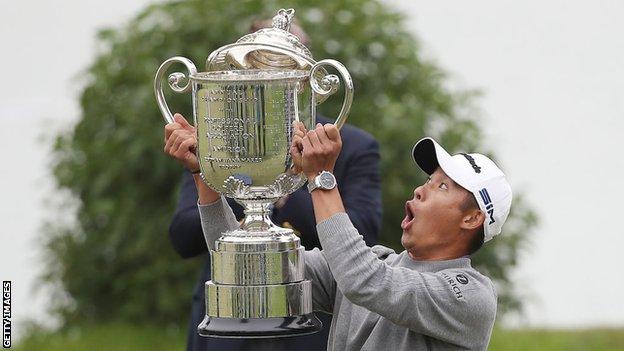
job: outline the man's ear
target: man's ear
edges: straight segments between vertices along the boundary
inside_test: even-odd
[[[473,209],[466,213],[462,219],[460,226],[462,229],[469,230],[473,230],[478,228],[484,223],[485,219],[485,215],[481,210],[477,209]]]

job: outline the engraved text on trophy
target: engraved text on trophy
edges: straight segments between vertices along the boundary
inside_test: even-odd
[[[238,84],[227,84],[205,83],[198,88],[197,117],[200,147],[202,158],[202,170],[209,179],[221,183],[231,175],[250,186],[261,186],[271,184],[279,174],[285,172],[288,165],[289,145],[293,121],[297,119],[297,83],[284,82],[277,84],[256,83]]]

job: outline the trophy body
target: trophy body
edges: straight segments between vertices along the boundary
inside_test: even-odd
[[[270,214],[274,201],[295,191],[305,183],[304,175],[294,171],[289,151],[292,142],[293,124],[299,120],[309,129],[314,127],[316,105],[338,89],[338,76],[328,75],[322,66],[333,66],[341,75],[345,84],[345,100],[335,124],[340,128],[348,114],[352,98],[352,84],[348,71],[335,60],[323,60],[315,63],[311,58],[294,56],[305,65],[293,68],[255,69],[242,66],[235,69],[202,72],[198,73],[193,63],[186,58],[174,57],[164,62],[158,70],[155,81],[155,92],[160,109],[167,122],[174,122],[162,92],[161,81],[168,67],[174,63],[183,63],[191,74],[175,73],[169,75],[169,86],[176,92],[192,91],[194,121],[198,140],[197,152],[202,178],[208,186],[225,196],[233,198],[244,207],[245,217],[239,228],[223,233],[210,252],[212,280],[205,283],[206,301],[206,316],[198,328],[199,334],[205,336],[238,338],[294,336],[313,333],[321,329],[321,323],[312,312],[311,282],[305,279],[303,249],[299,239],[291,229],[282,228],[271,222]],[[244,45],[249,57],[262,58],[263,53],[288,50],[272,43],[252,46]],[[226,57],[227,50],[216,50],[223,55],[210,55],[214,57]],[[276,17],[284,18],[284,9]],[[241,49],[230,44],[227,49]],[[275,31],[285,31],[276,26]]]

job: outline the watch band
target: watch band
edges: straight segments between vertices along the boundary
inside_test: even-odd
[[[317,179],[319,175],[316,175],[312,180],[308,180],[307,185],[308,192],[310,193],[319,187],[319,184],[317,183]]]
[[[307,188],[308,188],[308,192],[310,193],[319,187],[318,186],[316,183],[316,178],[312,181],[308,181]]]

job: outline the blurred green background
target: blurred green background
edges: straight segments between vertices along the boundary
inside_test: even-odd
[[[400,250],[399,224],[403,215],[403,205],[415,186],[425,181],[421,173],[406,171],[412,169],[409,150],[415,141],[425,135],[433,136],[452,152],[483,149],[478,124],[482,117],[475,102],[480,92],[451,90],[445,86],[445,72],[433,62],[422,57],[417,39],[404,29],[403,18],[375,0],[305,1],[259,1],[219,2],[193,0],[161,3],[149,6],[124,26],[100,31],[97,40],[101,50],[88,69],[88,79],[80,95],[81,117],[76,125],[58,135],[54,143],[53,172],[59,190],[69,191],[78,204],[77,220],[69,225],[49,222],[43,235],[46,260],[45,278],[56,297],[49,310],[62,321],[60,332],[36,334],[42,326],[34,326],[17,348],[25,350],[162,350],[183,349],[192,289],[203,258],[183,260],[174,253],[167,237],[167,227],[176,204],[181,168],[162,153],[162,125],[152,88],[155,71],[162,61],[172,56],[184,56],[193,60],[200,69],[209,53],[220,46],[233,42],[246,33],[254,20],[270,18],[280,7],[295,7],[297,21],[308,33],[315,59],[334,58],[344,63],[353,76],[356,92],[349,122],[369,131],[381,144],[384,217],[381,243]],[[504,233],[473,258],[477,268],[495,280],[499,291],[499,316],[522,310],[521,299],[516,295],[510,274],[537,223],[536,215],[524,201],[521,193],[517,195]],[[612,350],[624,348],[622,332],[607,330],[569,332],[496,330],[490,349],[521,350],[535,349],[556,350]],[[191,116],[190,96],[166,93],[171,110]],[[321,105],[320,113],[332,117],[339,110],[341,99],[339,94]],[[145,123],[151,117],[155,123]]]

